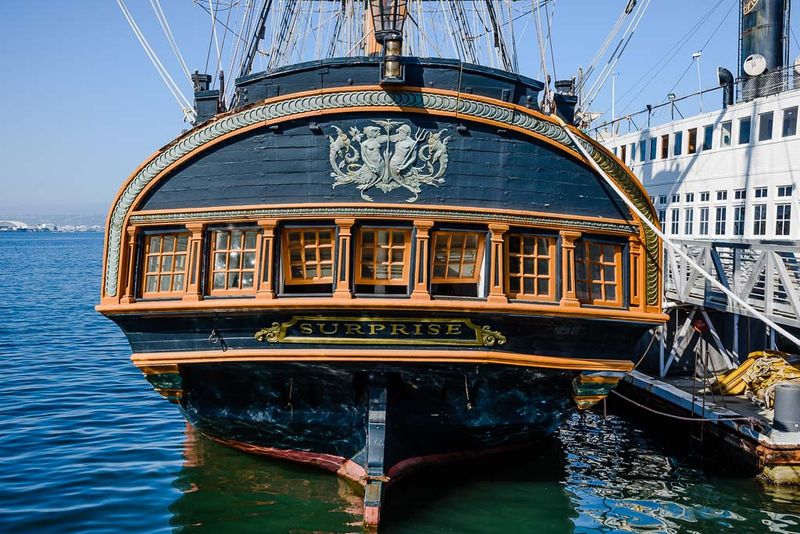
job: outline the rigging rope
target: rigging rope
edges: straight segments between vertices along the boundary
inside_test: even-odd
[[[699,19],[684,35],[680,37],[677,43],[660,58],[654,64],[659,68],[654,68],[647,71],[624,93],[619,98],[619,100],[624,99],[644,81],[647,80],[642,87],[621,109],[621,114],[625,114],[635,100],[658,76],[672,59],[679,52],[681,47],[691,39],[694,35],[713,14],[725,0],[718,0],[714,6]],[[730,0],[738,5],[738,0]]]
[[[216,17],[216,12],[211,0],[208,0],[211,18],[212,26],[212,31],[213,39],[215,44],[217,56],[217,65],[219,65],[221,58],[221,52],[216,29],[217,18]]]
[[[170,45],[187,79],[191,84],[191,74],[189,69],[181,54],[173,35],[165,15],[160,4],[159,0],[150,0],[151,5]]]
[[[644,4],[640,4],[638,9],[634,14],[633,18],[628,25],[620,41],[601,72],[598,78],[590,88],[585,99],[584,109],[588,109],[597,96],[619,61],[631,40],[650,4],[652,0],[645,0]]]
[[[756,309],[719,281],[711,274],[705,270],[678,245],[672,242],[633,202],[628,196],[624,194],[618,186],[589,154],[583,143],[558,115],[551,115],[556,119],[587,161],[604,180],[613,191],[618,195],[634,214],[660,238],[664,244],[683,259],[712,285],[724,293],[743,308],[772,328],[800,348],[800,339],[773,321],[767,316]]]
[[[537,34],[537,42],[539,47],[541,64],[541,69],[545,80],[544,95],[545,107],[549,106],[549,92],[550,92],[548,80],[549,77],[547,69],[546,54],[544,43],[540,17],[540,4],[535,0],[531,0],[534,4],[535,16],[535,23]]]
[[[159,59],[136,23],[123,0],[117,0],[117,3],[130,26],[146,53],[169,90],[180,106],[185,118],[192,123],[196,118],[196,114],[192,106],[180,90]]]

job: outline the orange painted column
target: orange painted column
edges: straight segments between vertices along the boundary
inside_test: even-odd
[[[412,273],[413,281],[413,290],[411,295],[411,299],[428,300],[431,298],[428,285],[429,245],[429,233],[434,223],[429,220],[415,220],[414,224],[416,231],[416,255]]]
[[[120,302],[125,303],[131,303],[135,302],[134,292],[136,273],[136,250],[137,228],[132,226],[127,228],[128,239],[127,254],[124,269],[122,269],[121,278],[125,283],[125,290]]]
[[[259,264],[257,278],[257,288],[256,299],[275,299],[274,253],[275,229],[277,225],[277,220],[273,219],[257,220],[257,223],[262,230],[261,239],[259,245]]]
[[[562,297],[560,303],[562,306],[575,307],[581,306],[576,294],[576,282],[575,277],[576,273],[575,262],[575,242],[582,234],[576,231],[561,230],[560,234],[561,238],[562,266]]]
[[[491,238],[489,280],[490,278],[490,290],[488,298],[488,302],[501,303],[507,303],[508,301],[504,291],[504,283],[505,275],[503,266],[504,262],[503,243],[504,245],[504,235],[509,229],[508,225],[493,224],[489,226]]]
[[[203,252],[202,248],[204,231],[206,226],[205,223],[190,223],[185,225],[191,234],[189,239],[188,256],[187,279],[186,291],[182,299],[184,301],[202,301],[201,282],[203,258]]]
[[[638,307],[643,309],[642,302],[644,273],[642,268],[643,264],[641,254],[642,249],[640,240],[638,236],[629,236],[629,269],[630,291],[630,307]]]
[[[351,280],[351,259],[350,248],[352,233],[352,227],[355,223],[355,219],[336,219],[335,222],[338,228],[337,255],[335,274],[335,290],[333,294],[333,298],[352,299]]]

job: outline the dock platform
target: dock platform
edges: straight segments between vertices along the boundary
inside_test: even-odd
[[[642,409],[671,414],[673,418],[694,426],[691,431],[699,433],[700,441],[706,446],[719,445],[726,450],[720,452],[730,453],[743,460],[753,471],[767,482],[777,484],[800,484],[800,432],[782,432],[773,428],[773,411],[762,408],[743,395],[733,396],[710,393],[702,380],[691,377],[669,377],[657,379],[635,370],[628,374],[620,386],[618,395],[626,400],[637,402]]]

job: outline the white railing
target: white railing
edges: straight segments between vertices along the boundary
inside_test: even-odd
[[[775,323],[800,328],[800,242],[789,242],[785,244],[766,244],[757,241],[723,242],[692,240],[673,240],[674,244],[679,244],[686,253],[705,270],[712,274],[727,288],[734,292],[754,308],[768,316]],[[665,297],[670,300],[748,316],[753,315],[710,284],[680,256],[666,247],[665,254]]]

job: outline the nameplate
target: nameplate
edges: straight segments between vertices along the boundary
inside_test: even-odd
[[[411,345],[444,345],[486,347],[505,344],[506,338],[501,332],[493,330],[488,326],[478,326],[469,319],[451,318],[411,318],[294,316],[287,322],[273,322],[272,326],[260,330],[254,335],[259,342],[280,343],[331,344],[388,344]]]

